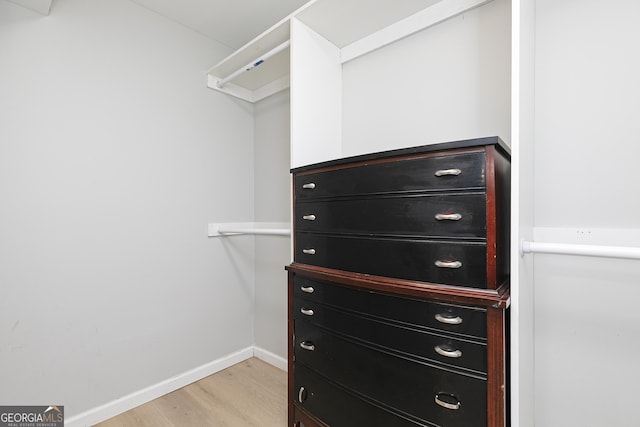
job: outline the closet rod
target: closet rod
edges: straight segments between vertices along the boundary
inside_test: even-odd
[[[273,235],[290,236],[292,232],[288,229],[264,228],[263,229],[259,228],[218,228],[218,233],[222,235],[242,234],[265,235]]]
[[[240,222],[236,223],[208,223],[208,237],[216,237],[247,234],[258,235],[270,235],[289,236],[291,235],[290,224],[287,222]]]
[[[287,40],[245,66],[241,68],[224,78],[217,81],[216,86],[217,88],[221,88],[228,82],[234,79],[240,75],[252,69],[257,67],[273,56],[289,47],[291,41]]]
[[[536,242],[521,240],[521,256],[527,253],[540,253],[551,254],[572,255],[600,257],[631,259],[640,259],[640,248],[636,247],[607,246],[551,243]]]

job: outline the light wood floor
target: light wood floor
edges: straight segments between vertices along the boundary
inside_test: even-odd
[[[286,392],[287,386],[287,377],[285,372],[258,359],[252,358],[115,417],[99,424],[95,427],[172,427],[210,426],[221,427],[281,427],[287,424]]]

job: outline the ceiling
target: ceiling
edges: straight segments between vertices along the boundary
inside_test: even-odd
[[[343,47],[367,34],[374,32],[396,21],[442,1],[440,0],[325,0],[318,2],[311,0],[130,0],[138,5],[194,30],[232,49],[237,50],[306,4],[314,3],[297,16],[337,46]],[[49,14],[53,0],[8,0],[46,15]],[[362,15],[361,10],[368,10],[365,20],[360,19],[357,25],[353,26],[354,18]],[[372,1],[379,7],[369,8]]]
[[[239,48],[272,26],[309,1],[310,0],[130,0],[163,16],[188,27],[235,50]]]

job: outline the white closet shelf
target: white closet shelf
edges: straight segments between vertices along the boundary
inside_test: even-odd
[[[341,61],[344,63],[471,9],[493,0],[414,0],[399,2],[395,0],[348,0],[312,0],[210,69],[207,74],[208,87],[251,102],[257,102],[290,86],[290,51],[288,47],[270,57],[270,52],[290,40],[290,22],[292,18],[298,19],[341,50]]]
[[[243,68],[248,68],[248,64],[254,64],[267,54],[279,46],[289,41],[289,20],[285,19],[210,69],[207,74],[207,83],[209,88],[220,91],[250,102],[256,102],[266,97],[289,87],[289,48],[284,49],[257,66],[218,87],[219,83]]]

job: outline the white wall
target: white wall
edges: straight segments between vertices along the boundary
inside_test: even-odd
[[[637,160],[640,156],[640,122],[638,118],[640,60],[638,54],[640,3],[633,0],[600,1],[590,0],[536,0],[536,76],[535,209],[536,241],[640,246],[640,200],[638,193]],[[640,297],[640,267],[638,261],[535,255],[536,425],[541,427],[562,425],[599,426],[637,426],[640,422],[635,401],[640,391],[637,355],[640,351],[637,326],[640,322],[636,302]]]
[[[255,182],[255,221],[291,223],[291,179],[289,171],[290,153],[290,94],[288,90],[266,98],[255,105],[255,139],[254,160]],[[284,267],[291,262],[291,239],[284,236],[255,236],[255,261],[256,265],[254,342],[258,350],[264,350],[276,356],[276,360],[266,359],[283,368],[286,366],[287,352],[287,275]]]
[[[227,48],[124,0],[57,0],[48,18],[9,2],[0,1],[0,327],[0,403],[5,404],[64,404],[68,418],[253,344],[253,239],[230,244],[206,237],[206,222],[253,221],[253,106],[205,88],[205,70],[229,53]]]
[[[509,143],[510,134],[510,1],[496,0],[490,3],[470,11],[374,52],[347,63],[343,67],[343,156],[463,139],[497,135]]]
[[[629,187],[637,183],[636,169],[640,138],[640,122],[637,116],[640,87],[637,83],[640,67],[640,58],[634,54],[640,34],[640,28],[634,24],[640,10],[640,3],[632,0],[617,0],[610,2],[560,0],[537,0],[537,107],[536,150],[538,159],[544,159],[542,173],[538,174],[536,224],[542,227],[559,227],[581,225],[611,228],[633,228],[639,225],[637,211],[640,206],[638,197],[630,197]],[[612,211],[615,212],[615,222],[611,220]],[[593,202],[597,196],[597,207]]]

